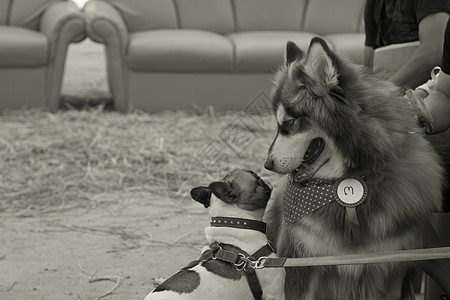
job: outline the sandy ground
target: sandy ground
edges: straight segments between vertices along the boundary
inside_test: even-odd
[[[0,214],[0,300],[19,300],[26,299],[47,300],[80,299],[84,300],[103,299],[119,300],[132,299],[141,299],[159,283],[194,259],[198,258],[202,246],[206,244],[203,231],[210,219],[201,205],[185,199],[182,203],[174,202],[170,196],[158,196],[145,192],[131,190],[120,193],[98,195],[97,199],[100,205],[85,209],[74,209],[42,215],[29,214],[25,212],[15,215]],[[416,294],[417,300],[423,300],[423,294]]]
[[[111,294],[106,295],[103,299],[142,299],[160,281],[198,257],[201,249],[205,242],[203,230],[208,224],[209,219],[203,207],[189,200],[180,203],[174,202],[169,196],[159,196],[136,190],[131,190],[118,193],[97,195],[100,205],[93,204],[90,208],[64,210],[47,214],[36,214],[24,212],[15,215],[0,213],[0,300],[43,299],[97,299],[115,287]],[[62,92],[65,97],[109,98],[104,65],[103,47],[89,41],[70,47],[67,62]]]
[[[0,229],[0,254],[3,258],[0,262],[0,269],[7,271],[0,272],[0,299],[95,299],[112,289],[120,279],[119,286],[104,299],[141,299],[163,278],[176,271],[198,256],[204,242],[203,229],[208,223],[208,218],[203,208],[195,203],[185,208],[179,207],[167,197],[157,197],[147,194],[132,192],[125,192],[118,195],[100,195],[106,198],[119,197],[123,200],[113,205],[106,204],[88,209],[66,211],[40,216],[1,216]],[[108,280],[89,282],[95,278]]]

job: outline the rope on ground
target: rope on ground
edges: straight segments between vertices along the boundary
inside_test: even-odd
[[[6,290],[6,292],[8,292],[14,287],[17,282],[15,279]]]
[[[98,281],[104,281],[106,280],[115,282],[114,286],[111,289],[97,297],[96,296],[96,300],[98,300],[112,294],[112,292],[118,288],[121,282],[121,277],[116,275],[106,276],[96,276],[96,273],[91,273],[87,271],[79,264],[78,263],[79,270],[83,273],[91,276],[88,282],[90,283]]]

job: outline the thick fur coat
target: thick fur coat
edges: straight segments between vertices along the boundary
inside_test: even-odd
[[[306,54],[293,43],[288,43],[285,64],[277,73],[274,80],[273,105],[279,129],[268,155],[270,169],[281,174],[293,174],[300,169],[309,142],[316,138],[322,138],[325,144],[324,149],[311,168],[311,178],[347,178],[364,177],[368,187],[367,199],[356,208],[364,241],[363,246],[343,247],[343,233],[345,208],[334,202],[324,206],[304,217],[298,223],[286,225],[283,213],[283,192],[286,182],[274,193],[276,197],[271,199],[265,217],[269,225],[270,239],[276,241],[279,257],[303,257],[422,248],[424,227],[431,213],[440,210],[443,175],[439,157],[425,138],[416,121],[416,110],[403,96],[403,91],[395,85],[367,73],[364,68],[347,62],[331,51],[323,40],[315,38]],[[403,263],[297,268],[288,268],[286,278],[286,299],[400,299],[402,279],[411,265]]]

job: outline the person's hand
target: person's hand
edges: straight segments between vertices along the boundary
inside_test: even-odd
[[[431,92],[434,88],[438,81],[439,76],[441,72],[441,67],[437,66],[432,69],[432,70],[430,74],[431,78],[425,83],[417,87],[414,92],[416,95],[420,93],[421,98],[426,98]]]
[[[411,105],[412,105],[416,108],[418,121],[419,126],[425,129],[425,133],[428,135],[433,133],[434,131],[434,123],[433,118],[425,104],[425,100],[417,95],[413,90],[408,89],[406,92],[406,95]]]

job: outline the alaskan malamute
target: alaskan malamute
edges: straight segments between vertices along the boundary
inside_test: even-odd
[[[284,64],[274,78],[273,105],[278,127],[278,132],[268,152],[265,167],[277,173],[287,175],[278,196],[272,199],[266,215],[272,239],[276,241],[279,256],[284,257],[318,256],[422,248],[424,228],[431,213],[440,210],[443,173],[439,157],[425,138],[422,130],[417,125],[414,107],[403,97],[404,91],[395,85],[367,73],[364,68],[347,62],[330,50],[325,41],[314,37],[306,54],[292,42],[288,42]],[[399,299],[404,276],[411,265],[404,263],[297,268],[288,268],[286,280],[286,299]],[[345,200],[344,195],[354,195],[355,199]]]

